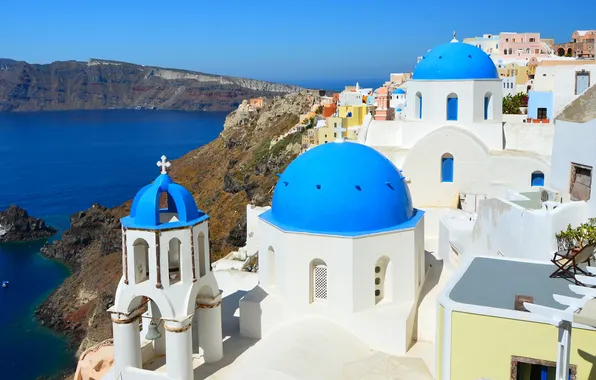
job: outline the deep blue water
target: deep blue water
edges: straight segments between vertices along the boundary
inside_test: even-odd
[[[358,77],[343,79],[334,79],[316,80],[310,79],[302,80],[284,81],[288,83],[312,89],[319,89],[332,90],[340,92],[347,86],[355,86],[357,82],[361,88],[371,88],[375,89],[382,86],[385,82],[389,80],[389,75],[385,78],[356,78]]]
[[[172,160],[214,139],[223,128],[225,113],[116,110],[104,111],[75,111],[32,113],[0,113],[0,211],[12,203],[27,209],[30,215],[42,218],[62,231],[68,227],[70,214],[88,208],[95,202],[111,207],[118,205],[133,197],[138,189],[153,180],[160,173],[156,163],[163,153]],[[59,263],[42,257],[39,252],[43,242],[0,245],[0,280],[10,280],[9,287],[0,289],[0,379],[29,380],[52,373],[73,363],[73,354],[64,338],[39,325],[33,315],[36,306],[68,276],[68,270]]]

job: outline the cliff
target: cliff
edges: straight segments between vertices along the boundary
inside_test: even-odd
[[[277,181],[276,173],[282,172],[286,165],[298,155],[301,149],[301,133],[290,134],[272,146],[271,141],[289,130],[299,121],[299,115],[306,113],[317,99],[314,95],[303,92],[266,101],[260,110],[251,110],[244,104],[227,116],[224,129],[217,139],[173,162],[170,173],[173,178],[192,192],[199,207],[210,215],[209,225],[212,261],[243,245],[246,239],[246,223],[245,206],[250,202],[259,205],[270,204],[274,186]],[[71,337],[73,345],[79,348],[79,354],[91,346],[111,337],[112,332],[110,318],[106,310],[113,302],[117,284],[122,274],[121,235],[119,219],[128,213],[130,206],[129,202],[119,207],[110,210],[98,205],[72,216],[70,229],[65,232],[60,240],[45,246],[42,251],[46,256],[62,260],[73,268],[73,274],[41,305],[36,314],[42,323]]]
[[[29,216],[25,209],[12,205],[4,211],[0,211],[0,243],[9,242],[20,242],[47,238],[55,234],[58,231],[54,228],[45,224],[43,220]]]
[[[299,87],[243,78],[216,75],[190,71],[146,66],[122,62],[92,59],[88,62],[64,61],[41,65],[0,58],[0,111],[27,111],[89,109],[134,108],[138,107],[177,110],[230,111],[236,108],[244,99],[263,96],[271,97],[301,91]]]

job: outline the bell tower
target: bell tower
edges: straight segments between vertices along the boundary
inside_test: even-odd
[[[214,362],[223,358],[221,322],[221,292],[210,268],[208,215],[197,208],[193,195],[182,186],[174,182],[167,172],[170,164],[163,155],[157,165],[162,171],[154,182],[142,188],[134,198],[129,216],[122,218],[122,277],[117,289],[114,306],[108,310],[112,315],[114,335],[114,366],[115,376],[137,373],[150,360],[166,356],[165,371],[169,379],[188,380],[193,379],[193,355],[202,352],[206,362]]]

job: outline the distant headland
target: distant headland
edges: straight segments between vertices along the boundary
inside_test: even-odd
[[[268,97],[300,92],[303,88],[296,86],[243,78],[217,75],[184,70],[155,67],[122,62],[98,59],[91,59],[87,62],[73,61],[60,61],[49,64],[31,64],[26,62],[0,58],[0,111],[30,111],[96,109],[156,109],[198,111],[233,111],[245,98]]]

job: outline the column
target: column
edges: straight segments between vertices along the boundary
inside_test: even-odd
[[[200,348],[199,339],[199,322],[198,313],[193,314],[192,323],[192,345],[193,353],[195,354],[199,354],[199,346]]]
[[[166,367],[168,376],[172,379],[177,380],[193,380],[193,367],[192,344],[192,334],[191,321],[187,320],[183,322],[171,321],[166,321],[164,326],[166,331],[166,338],[167,362]]]
[[[121,373],[126,367],[142,368],[139,323],[138,314],[133,317],[114,314],[112,315],[113,329],[114,351],[114,365],[118,373]]]
[[[209,363],[216,362],[223,358],[222,326],[221,305],[221,294],[208,302],[204,299],[202,299],[197,310],[198,315],[199,333],[199,344],[203,350],[205,362]]]
[[[570,355],[571,337],[572,326],[571,322],[564,320],[559,323],[558,328],[558,349],[557,356],[556,373],[555,380],[568,380],[569,378]]]

